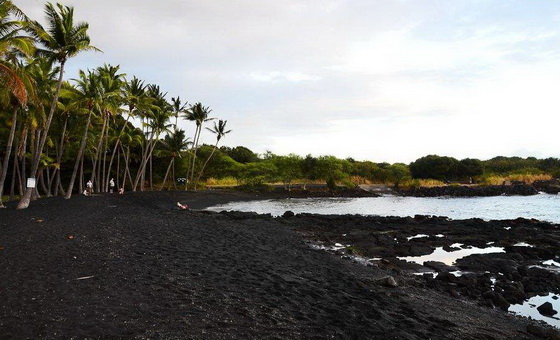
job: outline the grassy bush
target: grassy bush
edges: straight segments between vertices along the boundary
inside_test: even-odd
[[[364,177],[360,176],[351,176],[349,179],[349,181],[353,183],[354,185],[355,186],[363,184],[372,184],[372,182],[368,179]]]
[[[531,184],[538,180],[549,180],[553,178],[551,175],[545,174],[512,174],[504,176],[495,175],[491,175],[483,176],[480,181],[480,184],[485,185],[501,185],[505,183],[509,184],[514,181],[521,182],[527,184]]]
[[[404,189],[411,189],[423,187],[436,187],[445,186],[447,185],[443,182],[438,180],[430,179],[412,179],[404,181],[400,185],[400,187]]]
[[[209,178],[206,182],[206,186],[236,186],[238,183],[237,179],[233,177],[225,177],[219,179],[213,178]]]

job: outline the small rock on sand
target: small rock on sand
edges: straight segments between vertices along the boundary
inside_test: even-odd
[[[391,276],[386,276],[376,280],[376,282],[380,285],[387,287],[394,288],[398,286],[398,285],[395,279]]]

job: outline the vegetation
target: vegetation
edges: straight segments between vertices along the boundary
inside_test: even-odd
[[[129,80],[118,66],[104,65],[92,70],[81,70],[77,78],[64,80],[64,70],[67,62],[79,53],[100,50],[91,44],[88,32],[89,24],[75,21],[73,7],[48,3],[45,7],[46,27],[27,17],[12,1],[0,0],[0,119],[3,123],[0,128],[0,197],[6,191],[11,199],[21,195],[17,208],[24,209],[40,195],[61,195],[69,199],[75,191],[82,192],[88,179],[93,181],[97,192],[109,191],[109,182],[114,178],[118,187],[128,190],[153,190],[156,182],[161,183],[161,187],[176,188],[176,173],[185,174],[189,188],[195,188],[218,146],[205,158],[197,156],[203,125],[210,120],[210,108],[199,103],[190,106],[178,97],[167,100],[167,96],[158,85],[146,83],[135,77]],[[195,123],[195,133],[191,140],[178,126],[180,117]],[[225,129],[226,121],[221,119],[211,132],[216,134],[218,143],[230,130]],[[36,186],[27,187],[27,178],[36,178]]]
[[[73,7],[47,4],[45,8],[47,27],[29,18],[10,1],[0,0],[0,129],[0,198],[20,199],[18,208],[24,208],[41,195],[70,197],[85,190],[85,182],[93,180],[95,192],[107,192],[112,178],[118,187],[127,190],[197,189],[197,187],[213,185],[229,186],[236,185],[251,189],[269,188],[270,183],[282,185],[289,191],[296,182],[306,188],[311,183],[325,184],[333,190],[340,186],[353,187],[360,184],[385,183],[400,187],[434,186],[449,183],[501,184],[505,182],[545,180],[560,176],[560,160],[556,158],[543,159],[512,157],[496,157],[486,161],[430,155],[418,159],[410,164],[392,164],[324,156],[276,155],[270,152],[260,155],[243,146],[218,146],[231,131],[226,127],[227,121],[211,117],[212,110],[201,103],[190,105],[178,96],[167,99],[167,95],[157,84],[150,84],[134,76],[130,78],[115,65],[103,65],[91,70],[81,70],[75,78],[64,79],[64,68],[73,56],[89,51],[99,51],[90,42],[87,23],[75,22]],[[189,137],[179,126],[181,120],[192,125],[196,133]],[[209,132],[216,137],[212,146],[201,143],[201,134]],[[27,188],[27,178],[36,178],[36,186]]]

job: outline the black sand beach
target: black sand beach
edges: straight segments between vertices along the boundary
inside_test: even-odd
[[[11,203],[0,214],[0,338],[77,338],[208,339],[509,339],[559,338],[555,330],[532,321],[507,314],[495,306],[481,305],[481,298],[465,296],[459,283],[445,282],[438,285],[425,278],[407,274],[406,269],[393,260],[369,266],[357,264],[347,258],[310,247],[310,241],[328,244],[337,241],[335,235],[354,231],[355,243],[373,236],[358,232],[374,225],[380,230],[439,231],[437,220],[406,219],[390,220],[353,217],[320,217],[309,215],[282,218],[240,213],[219,214],[202,211],[179,211],[175,204],[179,201],[197,209],[228,201],[262,198],[262,195],[218,191],[214,192],[156,192],[115,195],[77,196],[69,200],[49,198],[36,201],[25,211],[16,211]],[[555,226],[528,221],[517,222],[542,236],[554,247],[558,247],[558,230]],[[414,251],[376,242],[380,246],[365,251],[388,258]],[[457,222],[456,228],[441,221],[441,226],[449,235],[476,222]],[[397,287],[381,284],[388,275],[395,279]],[[450,293],[447,284],[457,288],[456,295]],[[479,236],[481,243],[494,236]],[[418,242],[443,242],[433,239]],[[435,244],[424,243],[429,250]]]

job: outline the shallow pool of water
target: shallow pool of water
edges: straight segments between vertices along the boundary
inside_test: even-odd
[[[483,248],[471,247],[464,249],[448,252],[443,249],[443,247],[437,247],[434,252],[428,255],[419,256],[399,257],[399,259],[417,263],[421,265],[427,261],[436,261],[445,263],[447,265],[452,265],[459,259],[470,255],[477,254],[500,253],[505,252],[504,248],[500,247],[491,247]]]
[[[546,302],[550,302],[552,305],[554,310],[560,311],[560,299],[557,294],[550,293],[546,296],[536,296],[527,300],[523,304],[517,305],[511,305],[508,310],[510,312],[514,314],[520,315],[533,318],[533,319],[545,321],[547,323],[556,327],[560,328],[560,320],[558,317],[559,313],[552,317],[542,316],[536,308]]]

